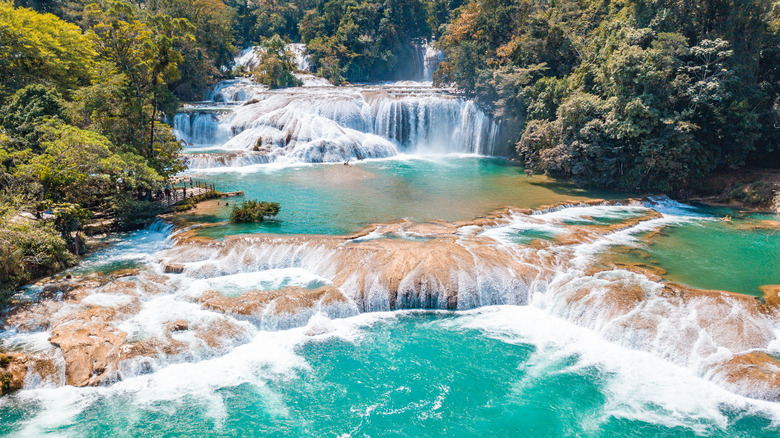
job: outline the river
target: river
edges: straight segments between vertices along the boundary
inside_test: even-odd
[[[334,87],[307,75],[301,88],[271,91],[245,78],[222,82],[203,101],[186,105],[174,119],[190,166],[185,174],[224,191],[245,191],[245,197],[281,203],[280,215],[263,223],[235,225],[226,221],[235,198],[206,202],[175,220],[121,236],[70,271],[68,287],[30,286],[24,295],[35,303],[6,320],[0,339],[4,347],[42,359],[30,360],[24,389],[0,400],[0,424],[4,433],[21,436],[170,436],[175,435],[278,436],[777,436],[780,431],[780,302],[765,285],[780,284],[780,237],[776,217],[681,204],[663,197],[632,199],[627,195],[584,190],[544,176],[530,175],[511,160],[501,126],[466,98],[423,81]],[[431,71],[423,57],[414,63],[423,80]],[[238,62],[252,62],[251,52],[242,52]]]

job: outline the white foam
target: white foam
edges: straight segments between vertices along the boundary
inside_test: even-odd
[[[101,293],[94,293],[82,299],[81,304],[89,306],[112,307],[119,307],[127,305],[131,303],[133,299],[131,296],[123,294]]]
[[[724,428],[730,423],[724,412],[723,406],[769,416],[776,423],[780,418],[780,404],[745,398],[730,392],[699,376],[692,369],[675,365],[646,352],[628,349],[607,341],[596,333],[548,315],[546,311],[530,306],[501,306],[460,313],[463,317],[443,323],[483,331],[486,335],[510,343],[530,343],[537,349],[527,366],[542,368],[561,359],[576,357],[576,363],[567,371],[574,372],[578,369],[593,367],[608,375],[604,390],[608,397],[602,422],[611,417],[641,420],[653,424],[691,429],[698,434],[708,433],[712,427]]]
[[[155,296],[143,302],[140,311],[128,319],[118,324],[117,328],[127,333],[129,342],[155,338],[162,338],[168,331],[168,324],[175,321],[184,321],[188,323],[189,329],[196,329],[201,326],[205,326],[212,322],[226,317],[222,314],[204,309],[199,303],[187,301],[176,295],[165,294]],[[240,325],[249,332],[254,332],[254,327],[250,324],[234,320],[230,322]]]
[[[564,228],[558,225],[548,222],[537,220],[532,216],[517,216],[516,214],[508,225],[489,228],[479,234],[488,237],[500,242],[507,244],[513,243],[512,238],[524,232],[534,231],[554,236],[565,232]]]
[[[171,239],[174,227],[161,221],[157,221],[145,229],[122,235],[117,236],[119,240],[105,248],[89,255],[76,267],[70,271],[81,273],[93,272],[112,265],[130,263],[142,263],[151,262],[155,253],[171,246]]]
[[[215,290],[226,296],[235,296],[251,290],[276,290],[290,286],[309,288],[330,284],[329,280],[314,274],[304,269],[295,267],[259,271],[246,272],[203,279],[196,279],[187,286],[182,288],[187,296],[199,295],[206,290]]]
[[[226,107],[211,114],[207,108],[179,112],[174,120],[176,133],[186,142],[197,145],[212,145],[228,151],[259,152],[263,163],[280,162],[290,165],[297,163],[339,162],[390,157],[403,153],[428,154],[464,153],[486,155],[499,155],[506,153],[494,142],[500,126],[470,101],[452,95],[445,91],[423,86],[395,85],[339,87],[327,87],[319,80],[309,78],[312,86],[268,91],[256,87],[251,81],[239,80],[223,83],[216,88],[211,97],[222,101],[253,100],[247,105]],[[212,164],[220,167],[251,164],[243,162],[227,162],[221,157],[216,157]],[[201,168],[210,165],[206,157],[200,157],[192,164]]]
[[[612,418],[632,419],[668,427],[681,427],[701,435],[727,428],[730,422],[724,411],[734,410],[780,419],[780,406],[735,395],[697,376],[689,369],[673,365],[650,354],[626,349],[604,340],[595,333],[550,316],[544,311],[534,307],[498,306],[465,312],[445,313],[453,317],[437,320],[436,324],[456,330],[474,329],[503,342],[533,345],[536,350],[523,365],[526,380],[519,380],[516,390],[522,391],[523,385],[533,386],[535,378],[553,373],[579,373],[597,369],[606,401],[600,416],[591,427],[595,428]],[[251,341],[234,349],[222,356],[196,362],[169,364],[150,374],[128,378],[109,387],[87,388],[45,388],[20,391],[14,401],[39,405],[41,409],[24,423],[21,435],[34,436],[74,423],[78,415],[102,400],[127,400],[123,409],[155,410],[162,403],[174,407],[198,399],[198,405],[208,407],[207,415],[219,423],[227,414],[223,399],[224,390],[246,384],[255,387],[262,404],[277,415],[286,416],[286,404],[267,385],[272,382],[299,378],[301,372],[316,376],[316,370],[296,352],[303,343],[335,338],[354,343],[374,336],[370,327],[380,322],[392,324],[395,319],[418,311],[366,314],[333,321],[321,315],[313,317],[308,326],[279,332],[257,332]]]
[[[262,395],[263,403],[275,406],[278,414],[283,415],[286,409],[274,392],[266,389],[267,383],[275,380],[296,378],[296,372],[310,370],[310,366],[295,350],[301,343],[337,337],[346,341],[353,341],[364,335],[359,329],[382,319],[395,318],[396,314],[364,314],[352,318],[335,320],[327,324],[328,332],[313,337],[307,333],[311,327],[304,327],[278,332],[258,331],[251,341],[221,356],[195,362],[174,363],[157,369],[154,373],[127,378],[107,387],[91,387],[79,388],[69,387],[29,389],[18,392],[13,402],[25,405],[37,405],[36,413],[23,423],[19,436],[38,436],[73,423],[78,415],[102,400],[129,400],[122,408],[125,412],[135,409],[145,409],[156,410],[161,403],[176,405],[187,404],[193,398],[210,407],[207,414],[219,422],[226,414],[222,397],[216,390],[246,384],[254,385]]]
[[[650,197],[646,205],[651,208],[667,216],[689,217],[704,218],[709,216],[693,206],[685,204],[672,200],[664,196],[662,197]]]

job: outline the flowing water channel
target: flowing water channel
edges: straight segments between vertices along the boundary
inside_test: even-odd
[[[215,184],[219,191],[245,191],[245,197],[281,203],[280,215],[260,224],[236,225],[226,222],[233,199],[206,202],[175,220],[119,237],[69,272],[74,277],[28,288],[22,295],[31,302],[6,317],[0,337],[3,347],[30,355],[24,389],[0,400],[0,426],[7,435],[125,436],[609,436],[777,436],[780,431],[780,300],[759,288],[780,283],[780,235],[777,216],[744,214],[680,204],[664,198],[626,200],[626,195],[587,191],[524,170],[506,159],[501,126],[466,99],[422,82],[332,87],[310,78],[302,88],[272,91],[243,78],[219,84],[205,102],[188,105],[175,117],[175,130],[187,144],[188,176]],[[238,62],[252,63],[252,52],[244,52]]]

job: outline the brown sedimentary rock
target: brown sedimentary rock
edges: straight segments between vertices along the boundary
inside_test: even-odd
[[[603,318],[611,320],[627,314],[639,306],[646,298],[647,292],[639,285],[630,281],[630,279],[622,279],[616,281],[606,282],[597,286],[589,285],[585,285],[575,290],[566,297],[567,302],[569,306],[583,306],[589,308],[598,308]]]
[[[36,332],[48,330],[52,325],[51,315],[56,314],[64,305],[63,301],[56,301],[47,300],[35,303],[25,303],[9,310],[3,322],[3,329],[14,328],[19,331],[24,332]]]
[[[765,348],[775,336],[766,329],[771,317],[771,309],[753,297],[735,293],[720,291],[701,290],[674,283],[665,283],[660,295],[672,300],[680,300],[679,306],[696,309],[697,321],[718,344],[734,351]]]
[[[14,326],[23,331],[52,330],[51,342],[62,350],[68,384],[87,385],[109,382],[127,367],[140,366],[160,357],[181,355],[185,358],[190,349],[226,349],[245,341],[252,331],[246,319],[276,328],[302,324],[315,310],[345,307],[366,311],[407,308],[438,308],[461,309],[491,304],[523,304],[532,290],[548,294],[553,312],[575,323],[600,331],[604,337],[625,346],[651,352],[686,367],[690,363],[714,363],[725,348],[737,354],[734,359],[703,370],[709,376],[717,376],[743,394],[772,399],[776,385],[774,362],[765,356],[745,356],[744,351],[763,351],[774,338],[771,328],[780,315],[780,286],[764,286],[765,303],[752,297],[717,291],[704,291],[662,281],[663,271],[647,263],[624,262],[612,252],[583,267],[570,262],[580,245],[660,216],[652,210],[612,224],[569,225],[553,221],[563,232],[556,238],[519,246],[507,245],[480,234],[487,228],[506,225],[519,213],[525,222],[546,225],[552,220],[529,211],[507,208],[471,221],[414,223],[406,220],[374,225],[350,236],[289,235],[230,236],[220,241],[194,235],[194,231],[179,233],[173,250],[162,253],[160,262],[165,272],[187,272],[187,277],[209,278],[249,270],[301,267],[333,283],[317,289],[289,287],[273,291],[250,291],[232,298],[210,290],[195,300],[205,308],[222,314],[186,321],[170,321],[160,338],[127,340],[124,333],[116,329],[118,321],[140,311],[140,303],[153,295],[173,292],[182,281],[174,276],[156,275],[157,269],[114,273],[111,278],[84,278],[47,286],[51,298],[36,304],[22,304],[5,318],[6,327]],[[127,295],[131,300],[112,307],[89,305],[81,300],[102,293]],[[313,335],[329,330],[326,324],[312,328]],[[572,204],[596,205],[609,203],[599,200]]]
[[[349,302],[338,289],[332,286],[325,286],[315,289],[308,289],[297,287],[289,287],[272,291],[250,291],[236,297],[230,297],[224,296],[214,291],[209,291],[203,294],[200,299],[204,306],[210,309],[219,311],[223,313],[245,316],[255,315],[260,316],[270,304],[274,303],[272,314],[294,314],[302,310],[312,309],[316,305],[330,305]]]
[[[766,307],[772,311],[776,311],[780,310],[780,285],[765,285],[759,287],[760,291],[762,292]]]
[[[27,354],[19,352],[5,352],[0,354],[0,395],[12,392],[23,388],[27,380],[31,379],[35,382],[46,382],[52,384],[62,384],[59,378],[59,371],[52,358],[45,355],[41,355]]]
[[[142,340],[123,344],[117,351],[117,363],[122,361],[134,359],[141,357],[157,358],[161,356],[173,356],[184,353],[189,346],[183,342],[174,339],[170,337],[161,339],[155,338]]]
[[[135,296],[138,294],[138,290],[139,282],[130,280],[118,279],[102,287],[100,290],[101,293],[121,294]]]
[[[313,309],[316,305],[329,306],[340,304],[346,304],[348,301],[338,289],[332,286],[325,286],[315,289],[306,289],[293,287],[280,290],[280,293],[276,299],[273,314],[295,314],[303,310]]]
[[[738,355],[718,365],[715,370],[716,378],[724,380],[732,390],[745,396],[773,401],[780,401],[780,360],[762,352],[752,352]]]
[[[557,245],[574,245],[594,240],[607,234],[622,230],[627,229],[649,220],[662,217],[662,215],[654,210],[649,210],[639,215],[631,217],[619,222],[611,224],[583,224],[567,226],[565,232],[555,237],[553,240]]]
[[[200,301],[206,308],[219,311],[223,313],[245,316],[256,314],[260,314],[265,307],[276,297],[265,291],[249,291],[237,297],[227,297],[215,291],[207,291],[200,297]]]
[[[111,324],[121,314],[132,311],[137,312],[140,307],[136,300],[132,305],[116,307],[88,306],[72,313],[67,313],[52,321],[53,328],[49,341],[55,347],[60,349],[65,362],[65,372],[67,384],[77,386],[97,385],[114,372],[121,355],[120,348],[128,335]]]
[[[27,375],[28,365],[28,356],[22,353],[8,352],[10,353],[0,353],[0,395],[12,392],[20,389],[24,386],[24,382]]]
[[[164,272],[167,273],[173,273],[178,274],[183,273],[184,269],[184,266],[179,264],[166,264],[164,267]]]
[[[195,336],[206,344],[209,348],[222,348],[235,342],[246,335],[248,331],[234,322],[224,318],[219,318],[205,325],[195,329]]]
[[[53,330],[49,340],[52,344],[61,349],[66,365],[67,384],[74,386],[98,385],[108,373],[115,370],[119,355],[118,348],[124,343],[127,334],[106,323],[98,322],[75,321],[60,326]]]
[[[85,297],[89,295],[92,290],[93,289],[89,289],[80,287],[79,288],[75,288],[69,291],[63,295],[63,300],[69,303],[78,303],[82,301]]]
[[[189,326],[189,325],[186,321],[180,320],[176,320],[178,321],[168,322],[167,324],[168,330],[172,332],[175,332],[188,330]]]
[[[122,269],[115,271],[111,272],[110,276],[115,279],[127,277],[134,276],[138,275],[140,273],[140,269]]]

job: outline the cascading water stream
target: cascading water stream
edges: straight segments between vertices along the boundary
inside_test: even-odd
[[[252,100],[221,114],[205,108],[184,109],[175,117],[175,130],[186,143],[201,146],[211,146],[230,151],[267,155],[266,161],[287,160],[294,162],[338,162],[356,159],[389,157],[402,153],[467,153],[496,156],[508,153],[496,145],[497,124],[470,101],[448,95],[444,92],[422,87],[364,86],[329,88],[305,88],[269,91],[254,91]],[[231,91],[232,95],[249,96],[249,91]]]
[[[643,235],[682,224],[712,222],[710,218],[665,201],[643,204],[565,205],[533,212],[509,210],[473,221],[420,223],[402,222],[375,225],[351,236],[285,235],[241,235],[213,241],[195,237],[187,230],[164,240],[170,229],[156,228],[152,244],[137,247],[139,270],[103,279],[90,275],[63,289],[63,299],[32,307],[5,321],[16,328],[3,334],[4,347],[30,352],[27,391],[45,400],[75,389],[63,385],[102,384],[101,388],[82,388],[76,393],[88,400],[77,409],[95,409],[106,394],[125,394],[122,398],[206,396],[215,397],[255,381],[260,370],[266,382],[266,362],[300,360],[294,352],[311,342],[327,342],[366,322],[405,317],[404,309],[450,309],[458,312],[435,314],[454,320],[446,326],[461,334],[461,325],[482,327],[490,338],[506,339],[511,346],[520,341],[536,344],[538,361],[563,348],[592,359],[609,350],[609,359],[599,358],[597,369],[607,366],[605,393],[631,403],[637,399],[636,388],[642,388],[641,403],[662,404],[683,427],[697,429],[700,420],[719,421],[720,410],[655,396],[652,386],[683,379],[688,391],[700,391],[718,399],[713,404],[779,418],[780,412],[772,403],[736,395],[774,400],[776,387],[759,372],[773,362],[764,351],[777,351],[777,307],[763,306],[752,298],[667,285],[645,273],[613,265],[600,267],[606,249],[617,246],[643,246]],[[615,394],[615,383],[632,381],[630,394]],[[102,265],[123,254],[114,251],[99,258]],[[633,381],[637,369],[658,371]],[[751,368],[742,369],[739,360],[753,360]],[[271,340],[295,339],[284,347]],[[428,334],[429,324],[413,328]],[[517,330],[532,339],[517,338]],[[307,371],[307,362],[295,363]],[[82,357],[97,358],[83,363]]]
[[[222,154],[200,154],[190,157],[189,164],[192,169],[275,162],[296,163],[340,162],[358,159],[391,157],[400,154],[433,154],[462,153],[495,156],[507,155],[508,151],[495,144],[500,125],[470,101],[459,97],[447,90],[431,88],[429,84],[411,82],[341,87],[323,86],[322,81],[304,77],[304,87],[271,91],[245,77],[219,83],[207,97],[211,101],[185,106],[174,118],[175,131],[185,143],[192,146],[230,151],[227,157]],[[420,44],[412,51],[418,59],[420,79],[428,79],[442,55],[429,44]],[[249,68],[257,64],[257,50],[249,47],[236,58],[236,65]],[[296,44],[290,46],[301,71],[309,68],[304,45]]]
[[[4,348],[25,354],[27,376],[20,396],[0,404],[7,425],[25,424],[21,434],[34,435],[49,431],[79,434],[72,423],[99,424],[103,415],[164,430],[166,424],[197,424],[235,435],[243,426],[225,425],[235,413],[273,412],[254,424],[309,423],[288,416],[301,406],[302,395],[279,397],[280,388],[310,394],[321,384],[327,397],[357,396],[362,384],[381,388],[381,394],[363,405],[350,398],[342,402],[347,409],[324,415],[332,418],[357,417],[359,425],[378,421],[370,414],[393,397],[426,388],[440,392],[434,400],[404,402],[387,416],[409,411],[414,418],[435,418],[445,405],[445,423],[464,416],[461,403],[446,413],[448,393],[472,402],[490,380],[506,387],[480,402],[495,417],[497,401],[504,415],[518,412],[534,398],[565,400],[569,391],[581,396],[559,410],[576,414],[574,435],[619,435],[634,427],[637,433],[734,434],[780,423],[780,360],[780,300],[769,297],[763,303],[751,297],[672,284],[641,263],[638,267],[615,259],[611,248],[647,249],[649,236],[672,227],[715,223],[714,218],[666,198],[640,203],[566,201],[555,207],[532,210],[505,209],[478,219],[462,218],[424,222],[398,219],[406,212],[363,229],[373,218],[359,220],[361,230],[351,235],[318,235],[309,227],[291,234],[229,235],[211,240],[193,230],[160,225],[133,235],[133,245],[113,247],[91,259],[72,278],[29,289],[31,295],[56,297],[17,308],[6,320],[0,339]],[[187,143],[190,168],[243,167],[255,164],[331,162],[409,154],[505,154],[496,145],[499,125],[466,99],[415,82],[331,88],[311,80],[308,87],[271,91],[245,78],[218,83],[205,102],[189,105],[175,116],[176,134]],[[379,162],[355,166],[304,166],[322,173],[270,172],[274,185],[299,184],[291,195],[312,203],[331,194],[340,200],[315,213],[295,211],[290,223],[306,215],[343,223],[331,210],[367,210],[357,193],[376,197],[370,186]],[[379,180],[383,202],[394,206],[415,199],[413,190],[433,192],[432,178],[445,187],[446,201],[460,208],[472,201],[449,187],[459,184],[518,190],[518,179],[498,179],[479,167],[483,179],[470,180],[454,165],[455,181],[446,181],[420,164],[400,169],[392,181]],[[399,350],[398,342],[436,335],[419,351]],[[465,376],[476,389],[460,391],[452,377]],[[397,362],[356,355],[380,349]],[[430,174],[414,190],[409,174]],[[350,378],[332,384],[323,378],[329,372]],[[305,65],[304,48],[293,46],[299,66]],[[618,423],[618,433],[597,429],[608,422]],[[520,349],[520,362],[498,362]],[[253,50],[239,56],[247,66],[256,58]],[[415,62],[427,79],[426,54]],[[355,362],[371,365],[349,374]],[[536,384],[559,381],[554,390]],[[475,342],[474,350],[453,353]],[[315,412],[328,408],[318,399]],[[403,365],[420,365],[407,374]],[[434,377],[422,380],[420,368]],[[401,332],[383,333],[385,325]],[[506,430],[526,430],[511,423]],[[304,436],[312,430],[290,429]],[[676,397],[676,390],[695,397]]]

